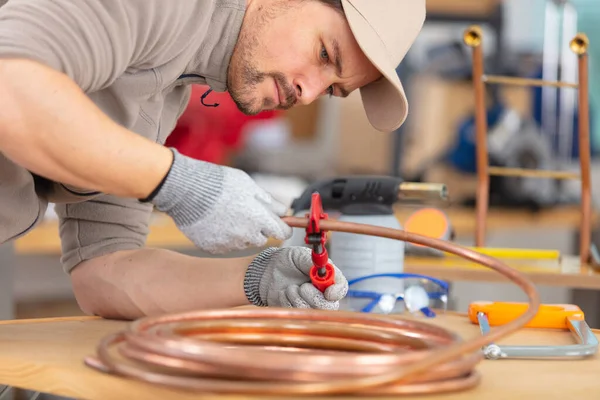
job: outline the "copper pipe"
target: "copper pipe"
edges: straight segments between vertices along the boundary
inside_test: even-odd
[[[536,315],[540,302],[535,286],[527,277],[498,260],[448,242],[395,229],[329,220],[320,222],[324,230],[370,235],[411,242],[457,255],[495,270],[519,285],[529,297],[529,307],[521,316],[483,336],[477,335],[473,340],[465,341],[446,329],[414,320],[351,312],[296,309],[266,308],[210,310],[143,318],[132,323],[127,330],[105,337],[97,347],[97,357],[86,357],[85,364],[100,371],[178,388],[205,392],[265,395],[339,394],[376,395],[434,393],[464,390],[474,387],[481,379],[475,368],[481,358],[480,348],[512,333],[526,324]],[[292,227],[306,228],[309,219],[285,216],[284,221]],[[117,347],[123,359],[114,355],[113,347]]]
[[[470,47],[478,47],[481,45],[483,33],[480,27],[476,25],[472,25],[467,28],[464,33],[463,38],[466,45]]]
[[[471,26],[465,32],[463,38],[465,43],[472,48],[472,74],[475,102],[476,155],[477,182],[476,203],[476,220],[475,247],[485,247],[486,223],[489,199],[489,176],[488,169],[489,165],[487,143],[487,117],[485,103],[485,87],[483,79],[484,73],[484,62],[482,46],[482,34],[481,29],[477,26]]]
[[[586,35],[580,33],[573,38],[570,43],[570,47],[573,52],[578,55],[578,73],[579,77],[578,104],[578,118],[579,154],[581,174],[581,205],[580,240],[580,260],[581,264],[587,264],[590,260],[592,205],[591,195],[590,146],[589,121],[589,89],[588,66],[588,56],[587,49],[589,41]]]
[[[557,81],[551,81],[539,79],[524,78],[518,77],[501,76],[495,75],[484,75],[482,78],[485,83],[492,84],[503,84],[521,86],[549,86],[556,87],[577,88],[578,84],[574,83]]]
[[[547,178],[557,179],[574,180],[580,180],[580,174],[566,171],[561,171],[541,170],[517,168],[497,167],[490,166],[488,169],[489,175],[504,176],[524,177]]]

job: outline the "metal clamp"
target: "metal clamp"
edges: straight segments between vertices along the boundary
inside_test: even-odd
[[[576,339],[577,343],[572,345],[554,346],[529,346],[488,344],[482,348],[485,358],[492,360],[511,358],[570,358],[585,357],[597,354],[599,343],[597,338],[583,318],[583,314],[578,307],[571,305],[546,305],[547,308],[541,309],[539,314],[533,322],[533,326],[540,328],[555,328],[559,327],[566,328],[573,334]],[[470,308],[471,320],[475,314],[482,335],[488,335],[491,329],[488,314],[495,312],[491,307],[487,312],[478,309],[474,315],[473,310],[480,308],[471,304]],[[499,319],[505,320],[511,316],[506,314],[506,307],[504,310],[496,312],[496,325],[500,324]],[[508,303],[495,303],[491,306],[498,305],[504,308]],[[560,323],[562,316],[566,313],[565,317]],[[516,306],[522,303],[511,303]],[[483,303],[475,303],[479,306]]]

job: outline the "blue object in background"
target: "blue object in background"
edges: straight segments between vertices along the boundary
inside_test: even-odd
[[[475,119],[473,115],[459,125],[458,130],[457,139],[455,145],[448,153],[446,157],[446,161],[458,170],[465,173],[476,173]],[[540,130],[542,126],[542,87],[531,87],[532,95],[532,116]],[[578,105],[576,104],[573,116],[571,148],[570,158],[574,161],[578,160],[579,156],[579,140],[578,131],[579,125],[578,112]],[[487,124],[489,133],[499,121],[506,108],[503,103],[496,101],[487,111]],[[560,112],[560,97],[563,91],[559,89],[557,94],[556,117],[556,131],[541,133],[550,140],[553,154],[558,154],[559,150],[559,138],[556,133],[558,129],[558,116]],[[590,98],[590,130],[591,153],[592,157],[597,156],[600,147],[594,146],[595,118],[594,108]],[[539,68],[537,74],[530,78],[542,79],[542,69]]]
[[[475,131],[475,119],[474,116],[461,123],[458,129],[457,141],[454,148],[451,149],[445,160],[460,171],[467,173],[476,173],[476,154]],[[487,116],[488,132],[500,119],[506,107],[500,102],[496,102],[492,107],[487,110]]]

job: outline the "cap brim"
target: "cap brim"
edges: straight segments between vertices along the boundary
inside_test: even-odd
[[[408,101],[403,86],[398,77],[395,66],[391,65],[391,61],[385,46],[378,34],[352,4],[345,0],[342,0],[345,14],[351,29],[358,44],[367,58],[382,74],[381,78],[361,88],[360,91],[363,104],[368,120],[375,129],[384,132],[391,132],[399,128],[404,122],[408,114]]]

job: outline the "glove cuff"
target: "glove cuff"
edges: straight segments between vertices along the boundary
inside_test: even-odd
[[[246,272],[244,282],[244,288],[245,294],[250,303],[257,306],[266,307],[267,305],[266,299],[263,299],[260,295],[260,283],[262,278],[274,255],[282,249],[275,247],[269,247],[258,254],[250,264]]]
[[[194,159],[181,154],[174,148],[169,148],[173,153],[173,163],[168,173],[157,189],[155,195],[150,200],[157,210],[169,214],[178,225],[183,226],[196,222],[204,216],[213,206],[223,191],[224,169],[218,165]],[[186,207],[175,207],[182,201],[187,202]],[[196,195],[185,198],[188,192],[192,192]]]

